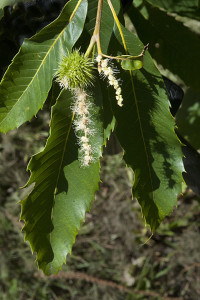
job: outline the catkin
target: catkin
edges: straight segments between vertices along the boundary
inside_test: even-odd
[[[109,85],[113,86],[115,90],[115,95],[117,102],[117,103],[119,106],[123,106],[123,98],[121,92],[122,92],[117,79],[115,76],[115,72],[113,68],[110,66],[109,65],[109,61],[108,59],[104,59],[103,60],[102,55],[98,55],[96,59],[96,60],[98,63],[98,70],[101,75],[102,72],[104,76],[108,78],[108,81]]]
[[[92,151],[92,147],[89,142],[90,138],[93,133],[92,129],[90,129],[91,125],[92,125],[92,121],[90,117],[90,109],[92,105],[87,99],[88,95],[87,94],[84,90],[79,88],[75,90],[75,102],[72,108],[72,109],[76,116],[74,123],[75,132],[77,133],[78,141],[80,146],[81,156],[81,162],[83,167],[89,166],[93,159]]]

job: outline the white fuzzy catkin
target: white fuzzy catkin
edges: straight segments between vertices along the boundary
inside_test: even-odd
[[[109,61],[108,59],[104,59],[103,60],[102,55],[99,54],[96,58],[96,60],[98,63],[98,70],[101,75],[102,72],[104,76],[108,78],[109,85],[113,86],[115,90],[117,103],[119,106],[123,106],[123,98],[121,93],[121,89],[119,85],[119,83],[116,77],[115,76],[115,71],[109,65]]]
[[[93,160],[92,149],[91,145],[89,143],[89,139],[90,137],[93,133],[92,129],[89,128],[89,124],[91,128],[91,122],[90,115],[89,109],[90,110],[92,104],[87,100],[88,95],[87,94],[84,90],[79,88],[75,90],[75,102],[72,108],[72,109],[76,116],[76,120],[74,122],[75,131],[76,131],[78,137],[80,148],[80,149],[82,156],[81,158],[82,166],[86,167],[90,165],[90,164]]]

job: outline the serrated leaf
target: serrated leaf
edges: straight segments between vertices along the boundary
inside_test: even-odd
[[[136,29],[139,37],[142,41],[145,44],[149,42],[149,51],[153,58],[166,69],[170,70],[173,73],[178,75],[187,85],[192,87],[197,90],[200,90],[199,80],[200,76],[200,69],[199,65],[200,57],[200,39],[198,35],[192,31],[181,22],[175,19],[175,17],[168,14],[164,11],[162,11],[157,8],[152,6],[145,2],[146,3],[136,9],[133,5],[129,8],[128,14]]]
[[[77,2],[78,1],[72,0],[66,4],[60,16],[53,22],[29,40],[25,40],[19,52],[14,59],[3,78],[0,87],[0,131],[5,133],[19,126],[33,117],[43,105],[43,104],[46,99],[51,86],[53,77],[63,56],[67,54],[72,48],[82,32],[87,12],[87,0],[83,0],[77,9],[75,15],[73,15]],[[71,15],[74,18],[70,19]]]
[[[169,110],[169,103],[167,95],[161,75],[155,66],[148,52],[146,52],[144,58],[144,65],[142,69],[132,72],[122,70],[122,94],[124,101],[124,106],[121,108],[117,106],[114,95],[112,95],[112,99],[113,110],[117,123],[117,135],[121,145],[125,152],[124,158],[128,166],[132,168],[135,175],[133,189],[133,196],[137,198],[141,206],[144,217],[146,221],[154,232],[164,217],[170,214],[177,202],[177,196],[181,191],[182,176],[183,168],[181,146],[179,141],[174,131],[175,124]],[[143,46],[137,37],[121,26],[124,36],[129,55],[136,55],[142,51]],[[115,30],[116,38],[111,41],[110,51],[116,52],[116,49],[120,49],[120,55],[124,52],[118,30]],[[119,55],[119,53],[114,54]]]
[[[25,234],[25,240],[28,240],[33,251],[37,253],[37,261],[38,265],[47,275],[58,272],[61,268],[66,259],[66,255],[70,252],[79,228],[85,217],[85,213],[89,208],[95,192],[98,188],[100,166],[98,160],[86,168],[82,168],[78,159],[79,155],[77,140],[72,125],[73,119],[73,115],[70,108],[74,97],[69,91],[63,91],[52,110],[52,116],[50,136],[44,150],[40,153],[32,157],[28,167],[31,172],[31,176],[28,184],[35,183],[34,189],[26,199],[22,201],[22,212],[21,219],[25,220],[25,224],[24,228]],[[103,143],[103,129],[98,110],[93,112],[93,120],[95,132],[92,147],[96,147],[100,157]]]

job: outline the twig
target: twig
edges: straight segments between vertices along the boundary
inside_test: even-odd
[[[96,42],[97,44],[98,55],[102,53],[101,49],[100,40],[100,29],[101,19],[103,3],[103,0],[98,0],[97,14],[96,18],[96,22],[95,26],[94,31],[91,38],[90,43],[87,50],[85,54],[86,57],[89,56]]]
[[[183,298],[181,297],[168,297],[162,296],[158,293],[153,291],[143,291],[135,289],[131,289],[126,287],[125,286],[112,281],[105,280],[80,272],[67,272],[67,273],[60,271],[59,274],[55,275],[51,275],[50,278],[55,279],[77,280],[80,280],[85,281],[90,283],[94,283],[101,286],[108,286],[119,290],[120,291],[139,295],[143,295],[151,297],[160,297],[160,299],[165,300],[183,300]],[[38,273],[34,273],[35,277],[43,277],[44,279],[44,275]]]
[[[192,265],[184,267],[181,272],[182,273],[187,272],[193,268],[200,268],[200,263],[196,262],[197,263],[193,263]]]

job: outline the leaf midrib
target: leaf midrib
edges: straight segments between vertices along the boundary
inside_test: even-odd
[[[138,105],[138,102],[135,90],[134,84],[132,71],[129,72],[130,75],[132,88],[135,102],[136,110],[138,118],[140,130],[144,147],[146,158],[148,168],[149,178],[150,176],[150,181],[152,192],[152,199],[155,204],[154,198],[155,199],[153,187],[153,183],[151,173],[150,165],[149,160],[149,156],[147,150],[146,144],[143,131],[142,123],[140,117],[140,113]]]

